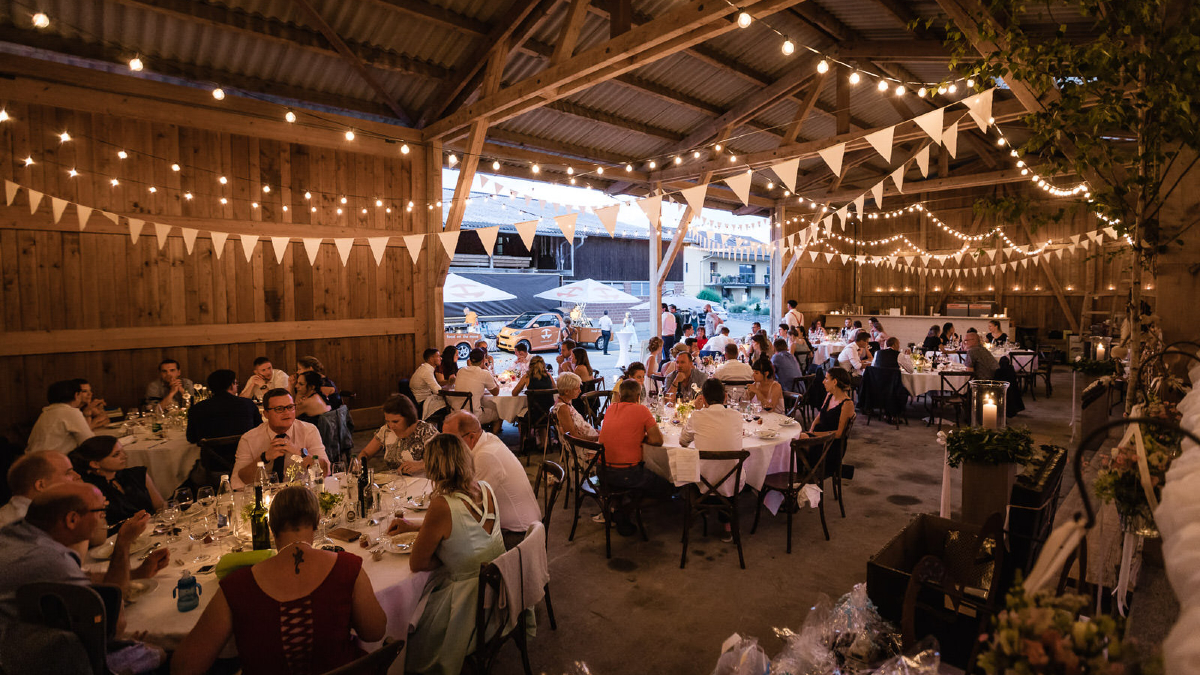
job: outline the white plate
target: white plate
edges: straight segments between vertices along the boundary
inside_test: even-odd
[[[419,504],[410,497],[402,503],[403,508],[404,508],[416,511],[428,510],[431,498],[423,504]]]
[[[780,421],[781,426],[792,426],[798,424],[796,420],[790,417],[784,416]]]
[[[127,599],[135,599],[148,593],[154,590],[158,587],[158,581],[154,579],[132,579],[129,584],[129,591],[127,595]]]
[[[115,542],[112,538],[99,545],[89,550],[89,555],[96,560],[109,560],[113,553],[115,546]]]
[[[755,431],[755,436],[761,439],[773,439],[778,437],[778,433],[774,431]]]
[[[394,553],[405,554],[411,553],[413,544],[417,538],[418,532],[409,532],[393,536],[388,543],[388,550]]]

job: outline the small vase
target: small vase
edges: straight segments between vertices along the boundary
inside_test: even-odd
[[[1120,524],[1123,532],[1138,535],[1147,538],[1156,538],[1160,536],[1155,520],[1147,508],[1142,507],[1131,511],[1119,512]]]

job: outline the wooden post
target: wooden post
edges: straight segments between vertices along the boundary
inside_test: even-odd
[[[912,313],[918,315],[927,310],[926,302],[927,300],[927,276],[924,274],[918,274],[917,283],[917,309]],[[929,244],[928,218],[924,217],[919,217],[919,244],[922,250],[928,250]],[[928,199],[928,193],[920,193],[920,201],[923,203]],[[944,148],[940,148],[938,152],[945,153]]]
[[[652,329],[650,337],[662,335],[661,311],[662,297],[662,284],[659,280],[659,267],[661,259],[661,234],[658,228],[659,223],[651,222],[648,231],[649,253],[649,274],[648,278],[650,282],[650,324]]]
[[[771,323],[774,327],[779,324],[784,311],[783,284],[782,274],[783,270],[783,230],[782,225],[785,220],[785,211],[783,200],[777,200],[773,212],[771,222],[771,236],[769,254],[769,271],[770,279],[769,286],[771,314]]]

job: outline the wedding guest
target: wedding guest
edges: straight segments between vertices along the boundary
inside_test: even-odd
[[[630,379],[638,382],[645,393],[646,387],[646,367],[640,362],[635,361],[631,363],[626,367],[625,374],[618,382]]]
[[[337,386],[326,374],[324,366],[316,357],[310,356],[303,356],[298,359],[296,369],[296,374],[313,371],[321,375],[322,381],[320,389],[331,408],[336,409],[340,408],[342,404],[341,396]]]
[[[605,447],[605,464],[598,469],[604,473],[603,481],[619,489],[640,488],[649,492],[664,493],[670,491],[670,483],[645,467],[643,460],[643,444],[658,446],[663,445],[663,435],[648,407],[640,403],[642,390],[635,381],[627,380],[618,385],[615,399],[607,408],[598,440]],[[628,513],[618,508],[613,514],[618,533],[624,536],[630,536],[637,531]]]
[[[866,365],[871,358],[869,346],[869,335],[865,332],[860,330],[857,334],[854,341],[846,346],[838,355],[837,363],[841,368],[845,369],[853,374],[860,375],[864,372]]]
[[[699,358],[699,344],[697,338],[693,337],[684,337],[684,343],[687,353],[692,357],[694,362]]]
[[[591,366],[587,351],[582,348],[577,347],[572,350],[573,360],[575,364],[574,373],[579,376],[582,381],[589,381],[596,378],[595,372]]]
[[[539,390],[555,390],[557,386],[554,380],[550,375],[543,357],[535,356],[530,359],[529,369],[517,383],[513,390],[513,396],[518,395],[526,389],[530,391]],[[533,421],[542,420],[551,411],[545,402],[545,397],[537,396],[528,396],[529,419]]]
[[[880,344],[886,342],[889,337],[878,320],[873,317],[870,319],[871,331],[870,329],[871,340]]]
[[[999,321],[993,320],[988,321],[988,332],[985,336],[986,341],[994,346],[1001,346],[1007,344],[1009,340],[1007,333],[1003,332]]]
[[[493,487],[477,479],[470,451],[457,436],[443,432],[429,441],[426,452],[427,475],[434,485],[433,498],[422,524],[416,525],[401,518],[391,522],[389,534],[416,531],[418,535],[408,559],[412,572],[434,571],[434,576],[426,585],[426,603],[415,630],[408,637],[405,671],[411,673],[455,674],[461,671],[465,657],[477,641],[474,631],[480,568],[505,552],[496,499]]]
[[[823,321],[819,317],[811,323],[809,330],[810,336],[814,338],[824,338],[826,333]]]
[[[851,384],[850,374],[846,370],[835,368],[827,370],[823,384],[827,394],[808,432],[801,433],[800,437],[831,437],[837,440],[827,456],[826,476],[834,472],[840,471],[841,461],[845,451],[845,435],[855,415],[854,406],[849,395]]]
[[[560,345],[560,350],[556,360],[557,372],[561,374],[567,372],[575,372],[576,366],[574,359],[574,351],[578,345],[572,340],[565,340]]]
[[[984,347],[978,332],[969,332],[963,336],[963,348],[966,352],[966,365],[973,370],[972,380],[992,380],[998,367],[998,362],[988,349]]]
[[[45,450],[68,453],[85,440],[93,436],[93,432],[80,408],[83,396],[81,386],[74,379],[55,382],[48,387],[47,398],[49,405],[43,408],[31,432],[27,442],[27,451],[33,452]]]
[[[713,308],[711,304],[706,304],[704,308],[704,327],[706,335],[715,336],[717,332],[724,322]]]
[[[110,423],[110,419],[105,409],[105,399],[94,398],[94,394],[90,384],[86,379],[76,377],[74,381],[80,386],[82,394],[80,401],[80,409],[92,430],[105,427]]]
[[[724,354],[728,344],[736,344],[730,336],[730,332],[728,326],[721,326],[716,334],[710,338],[704,348],[707,351]]]
[[[670,312],[674,318],[674,323],[675,327],[674,332],[674,344],[680,343],[683,337],[685,322],[678,309],[674,303],[668,306]]]
[[[258,400],[262,400],[268,391],[279,388],[287,389],[289,384],[289,378],[286,372],[273,368],[270,359],[264,356],[259,356],[253,362],[253,373],[240,395],[243,397]]]
[[[661,317],[660,315],[662,349],[665,355],[665,350],[669,350],[676,342],[676,318],[666,303],[663,303]]]
[[[941,338],[941,342],[943,349],[950,348],[958,344],[961,340],[960,336],[956,333],[954,324],[950,322],[945,322],[942,327]]]
[[[941,336],[941,328],[936,324],[932,325],[924,339],[922,346],[922,351],[926,353],[932,351],[939,351],[943,343]]]
[[[315,424],[315,418],[333,409],[321,389],[322,377],[314,370],[298,374],[295,378],[295,394],[297,417]]]
[[[760,358],[770,358],[773,352],[772,344],[763,333],[757,333],[751,338],[750,347],[750,352],[747,359],[752,363],[756,361]]]
[[[664,385],[664,390],[670,401],[684,401],[691,400],[707,378],[703,372],[696,368],[690,355],[685,352],[678,355],[675,362],[676,368],[666,379]]]
[[[753,379],[753,373],[751,365],[738,360],[739,353],[737,344],[729,343],[724,348],[725,362],[718,366],[714,374],[715,378],[724,382],[733,381],[749,381]]]
[[[802,376],[801,368],[795,356],[790,352],[787,340],[780,338],[776,338],[773,343],[774,353],[770,356],[770,361],[775,371],[776,380],[788,391],[796,391],[796,380]]]
[[[483,351],[485,355],[484,361],[482,367],[489,371],[494,373],[494,359],[490,354],[488,344],[485,338],[475,341],[474,348]]]
[[[775,371],[769,359],[762,358],[755,362],[752,368],[753,383],[745,389],[745,399],[757,399],[763,410],[769,412],[784,413],[784,404],[783,389],[776,377]]]
[[[493,397],[499,395],[499,386],[492,374],[482,367],[486,356],[482,350],[473,348],[468,358],[468,365],[458,372],[454,390],[461,392],[470,392],[472,396],[470,411],[478,416],[482,424],[489,425],[494,432],[499,432],[500,420],[495,401],[484,394],[489,394]]]
[[[572,320],[568,317],[563,317],[563,323],[560,329],[560,342],[564,342],[573,341],[575,336],[575,329],[572,324]]]
[[[598,320],[598,325],[601,332],[601,338],[604,344],[603,349],[603,354],[608,356],[608,349],[612,334],[612,321],[607,310],[604,310],[602,317]]]
[[[514,349],[515,358],[510,367],[518,376],[522,376],[528,371],[530,362],[530,355],[527,344],[523,342],[517,345]]]
[[[760,322],[756,321],[752,323],[750,332],[745,339],[746,342],[750,342],[753,338],[763,332],[762,327]]]
[[[378,471],[398,470],[402,474],[414,474],[424,470],[424,448],[427,441],[438,433],[435,426],[418,418],[416,406],[406,395],[394,394],[385,401],[382,407],[384,422],[358,456],[363,466]]]
[[[24,517],[33,498],[53,486],[66,482],[80,481],[81,477],[74,469],[68,456],[55,452],[40,451],[27,453],[17,458],[7,471],[7,484],[12,495],[9,501],[0,508],[0,528]]]
[[[443,356],[434,348],[425,349],[422,355],[422,362],[416,369],[410,379],[410,387],[417,404],[423,406],[428,399],[437,395],[444,385],[439,379],[438,371],[443,361]]]
[[[877,351],[871,365],[883,368],[900,368],[899,359],[900,355],[899,346],[899,338],[891,337],[886,340],[884,348]]]
[[[524,538],[527,528],[543,517],[529,479],[521,462],[502,440],[493,434],[484,431],[476,418],[470,412],[460,411],[447,417],[443,426],[444,432],[458,436],[470,450],[474,464],[476,479],[492,487],[496,500],[496,508],[506,548],[513,548]]]
[[[224,578],[196,624],[178,647],[172,660],[171,675],[201,675],[208,672],[231,638],[236,643],[241,671],[246,675],[282,675],[299,672],[320,673],[338,669],[364,654],[356,641],[375,642],[385,637],[387,617],[362,566],[362,558],[353,553],[325,551],[312,545],[321,516],[317,496],[303,486],[288,486],[275,495],[269,509],[269,526],[275,542],[275,554],[259,563],[236,570]]]
[[[840,336],[843,341],[847,342],[851,342],[855,336],[856,333],[852,319],[848,318],[844,319],[844,324],[840,332]]]
[[[697,351],[702,352],[707,351],[706,347],[709,342],[708,335],[706,327],[702,326],[697,329],[696,341]]]
[[[681,339],[686,342],[687,340],[695,338],[695,328],[690,324],[684,324],[683,329],[683,333]]]
[[[558,400],[551,410],[559,429],[562,434],[570,434],[586,440],[594,440],[599,434],[576,408],[572,402],[580,396],[581,384],[581,378],[573,373],[562,373],[557,380]]]
[[[121,443],[114,436],[97,436],[85,441],[69,455],[75,469],[85,481],[97,487],[107,500],[106,517],[111,532],[128,518],[140,512],[156,513],[164,507],[164,500],[144,466],[129,467],[127,457]]]
[[[438,380],[441,387],[445,387],[454,382],[459,369],[458,362],[458,354],[456,346],[448,346],[443,349],[440,368],[440,376]]]
[[[184,393],[191,394],[194,388],[191,380],[182,377],[178,361],[168,358],[159,363],[159,379],[153,381],[147,385],[145,398],[151,403],[161,403],[164,407],[172,403],[181,407],[185,404]]]
[[[236,373],[228,369],[219,369],[210,374],[205,382],[210,394],[209,398],[195,403],[188,412],[186,438],[191,443],[197,443],[202,439],[210,439],[243,434],[261,423],[262,417],[257,407],[252,401],[238,396]]]
[[[657,374],[660,369],[660,355],[663,349],[663,338],[656,336],[649,338],[647,345],[647,354],[644,363],[648,373]]]
[[[681,446],[686,447],[694,441],[697,450],[740,450],[742,446],[742,416],[737,410],[725,407],[726,391],[724,384],[719,380],[712,378],[705,382],[699,401],[702,399],[703,405],[692,412],[681,431],[679,439]]]
[[[306,470],[315,462],[319,462],[325,475],[329,475],[329,463],[319,431],[315,425],[296,419],[296,407],[292,396],[284,388],[277,388],[268,391],[263,397],[264,423],[243,434],[238,444],[231,481],[233,487],[237,489],[254,483],[258,462],[263,462],[268,473],[273,473],[282,478],[286,477],[288,463],[299,463],[301,469]]]

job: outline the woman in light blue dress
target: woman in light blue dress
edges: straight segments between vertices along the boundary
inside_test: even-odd
[[[457,436],[443,433],[433,437],[426,445],[424,458],[426,474],[434,484],[433,500],[422,524],[418,526],[401,518],[390,523],[389,534],[415,531],[419,532],[410,557],[410,567],[415,572],[430,570],[435,571],[426,587],[427,603],[414,632],[409,635],[405,667],[407,673],[455,675],[461,671],[464,658],[476,648],[475,619],[480,566],[493,560],[505,552],[492,488],[485,482],[475,480],[473,461],[469,450]]]

